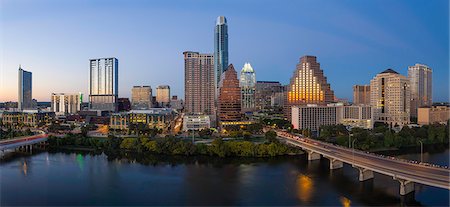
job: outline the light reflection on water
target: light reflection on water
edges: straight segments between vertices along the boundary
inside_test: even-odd
[[[297,176],[297,195],[299,199],[303,202],[308,203],[311,201],[311,197],[313,192],[313,180],[309,177],[305,175],[301,174]]]

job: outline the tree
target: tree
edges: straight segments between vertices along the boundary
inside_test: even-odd
[[[271,130],[269,132],[268,130],[265,134],[266,141],[267,140],[270,142],[277,142],[277,138],[276,140],[277,135],[275,131]]]

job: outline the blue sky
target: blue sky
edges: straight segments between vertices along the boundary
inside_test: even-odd
[[[19,63],[25,69],[33,72],[33,97],[40,101],[49,101],[51,92],[82,92],[87,94],[88,84],[89,58],[117,57],[119,61],[119,97],[129,97],[132,85],[151,85],[153,89],[158,85],[167,84],[171,86],[173,95],[184,96],[184,66],[182,52],[186,50],[212,53],[215,18],[220,15],[227,16],[229,27],[229,62],[240,70],[246,62],[250,62],[255,70],[257,80],[272,80],[287,84],[301,55],[316,55],[337,97],[352,99],[352,84],[368,84],[375,75],[389,67],[406,76],[408,66],[420,63],[428,64],[433,70],[433,87],[434,101],[448,101],[449,94],[449,0],[339,0],[245,1],[241,0],[211,1],[204,0],[180,1],[119,1],[1,0],[0,5],[0,101],[17,101],[17,70]]]

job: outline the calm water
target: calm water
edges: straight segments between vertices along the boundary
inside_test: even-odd
[[[398,183],[387,176],[376,174],[374,180],[361,183],[357,181],[357,171],[347,165],[342,169],[331,172],[328,168],[328,160],[307,162],[305,155],[264,160],[252,159],[224,159],[201,157],[160,157],[148,156],[135,159],[117,158],[109,158],[105,155],[94,155],[75,153],[53,153],[43,152],[29,156],[20,156],[0,163],[1,186],[1,206],[10,205],[178,205],[313,205],[339,206],[344,205],[387,205],[392,206],[405,205],[432,205],[449,206],[449,191],[421,185],[416,185],[415,195],[401,198],[398,194],[399,190]],[[425,155],[423,159],[443,165],[448,165],[449,149],[430,149]],[[400,157],[416,159],[420,157],[417,153],[408,153]]]

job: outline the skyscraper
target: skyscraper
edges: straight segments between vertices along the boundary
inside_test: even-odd
[[[131,105],[133,110],[144,110],[148,109],[152,107],[152,90],[150,86],[133,86],[132,91]]]
[[[118,61],[115,57],[111,58],[90,59],[90,71],[89,94],[89,108],[93,110],[117,111],[118,85]]]
[[[20,110],[27,109],[31,109],[33,104],[32,103],[32,73],[24,70],[19,65],[18,76],[18,109]]]
[[[228,30],[227,21],[225,17],[223,16],[219,16],[216,21],[215,30],[214,44],[215,48],[214,53],[214,64],[216,80],[216,86],[217,88],[221,77],[221,74],[227,69],[228,65]]]
[[[297,65],[293,75],[287,88],[287,92],[286,92],[284,112],[285,116],[289,120],[291,120],[291,107],[296,105],[317,104],[325,104],[330,103],[334,101],[334,93],[331,89],[330,84],[327,83],[327,79],[324,75],[322,69],[321,71],[320,65],[317,61],[315,56],[304,56],[300,58],[300,61]]]
[[[353,88],[353,104],[358,105],[362,104],[363,105],[370,105],[370,85],[354,85]]]
[[[413,66],[408,66],[408,78],[410,82],[411,97],[410,110],[411,117],[417,117],[417,111],[419,107],[426,106],[432,106],[432,69],[426,65],[420,64],[416,64]]]
[[[241,71],[240,76],[240,80],[239,85],[241,89],[241,105],[242,109],[244,112],[249,111],[251,111],[255,109],[255,90],[256,80],[255,73],[253,69],[250,64],[251,63],[245,63],[244,66]]]
[[[203,113],[207,115],[214,115],[215,113],[214,107],[215,107],[216,86],[215,81],[214,58],[213,54],[202,54],[195,52],[188,51],[183,53],[184,57],[185,67],[185,111],[188,113]]]
[[[156,101],[159,105],[161,107],[165,107],[170,104],[170,86],[166,85],[161,85],[156,88]]]
[[[220,124],[223,122],[229,122],[240,121],[242,116],[241,115],[241,93],[239,85],[239,81],[237,77],[237,73],[234,68],[232,64],[231,64],[226,71],[222,74],[221,79],[219,83],[218,110],[218,117]]]
[[[283,92],[283,87],[280,82],[276,81],[257,81],[255,85],[255,108],[261,110],[271,106],[271,102],[272,97],[278,93]]]
[[[385,123],[391,126],[403,126],[410,123],[410,87],[408,78],[391,69],[388,69],[376,75],[370,82],[371,98],[371,104],[373,112],[373,118],[374,122],[380,122]]]
[[[81,110],[82,96],[82,94],[80,93],[67,94],[63,93],[52,93],[51,98],[51,110],[57,114],[63,115],[68,114],[74,114]]]

